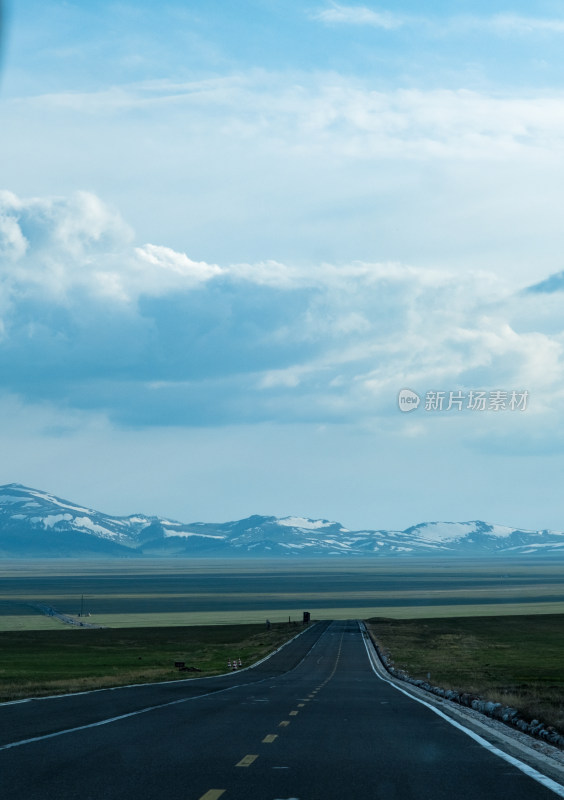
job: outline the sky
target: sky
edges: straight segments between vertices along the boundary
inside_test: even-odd
[[[188,521],[224,521],[256,514],[295,515],[339,521],[348,528],[404,528],[423,521],[479,519],[518,527],[564,529],[561,493],[564,461],[564,2],[397,2],[389,4],[291,0],[200,1],[9,0],[3,4],[0,98],[0,483],[19,482],[112,514],[147,513]]]

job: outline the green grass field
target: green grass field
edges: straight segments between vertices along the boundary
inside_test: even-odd
[[[68,627],[45,631],[5,631],[0,633],[0,702],[33,697],[114,686],[218,674],[228,672],[227,659],[240,658],[247,667],[275,649],[303,628],[286,624],[266,629],[265,625],[235,625],[229,626],[119,629],[93,630]],[[186,665],[198,668],[201,672],[179,672],[174,666],[174,661],[184,661]]]
[[[371,631],[381,647],[391,655],[396,668],[403,669],[412,677],[426,679],[430,673],[430,683],[446,688],[469,692],[519,709],[528,720],[536,718],[554,726],[564,733],[564,614],[540,615],[460,617],[411,620],[373,619],[368,622]]]

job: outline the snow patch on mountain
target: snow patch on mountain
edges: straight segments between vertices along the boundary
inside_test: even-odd
[[[448,542],[460,540],[476,532],[478,526],[485,528],[480,532],[491,536],[507,538],[514,532],[513,528],[497,525],[484,525],[484,523],[474,522],[457,523],[455,522],[435,522],[431,523],[422,523],[412,527],[403,532],[415,534],[428,541],[433,542]]]
[[[188,531],[184,531],[172,530],[165,528],[163,528],[165,538],[169,538],[173,537],[178,538],[187,538],[194,537],[210,539],[223,539],[224,537],[219,535],[215,535],[195,532]]]
[[[85,528],[103,537],[117,537],[119,534],[101,525],[95,523],[88,517],[76,517],[73,523],[73,527],[80,528]]]
[[[62,521],[69,521],[73,518],[71,514],[65,513],[66,514],[50,515],[43,518],[33,518],[34,520],[41,521],[46,528],[51,528],[58,523]]]
[[[30,494],[40,498],[48,502],[61,507],[87,514],[93,513],[92,510],[85,508],[72,505],[64,502],[53,496],[46,493],[41,492],[34,490],[28,490]]]
[[[335,523],[324,520],[312,520],[300,517],[287,517],[276,520],[276,525],[298,528],[306,530],[313,530],[325,527],[333,526]]]

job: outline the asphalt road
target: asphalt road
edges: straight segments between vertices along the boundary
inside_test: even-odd
[[[257,668],[219,678],[114,690],[0,706],[0,797],[10,800],[217,800],[346,800],[359,798],[395,800],[490,800],[553,800],[557,795],[549,788],[495,754],[424,706],[382,681],[373,671],[358,623],[342,621],[314,626]]]

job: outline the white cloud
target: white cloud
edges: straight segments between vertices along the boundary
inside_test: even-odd
[[[18,203],[18,199],[12,193],[4,192],[0,192],[0,255],[2,258],[2,265],[7,261],[19,260],[24,256],[28,247],[28,243],[22,232],[15,215],[16,210]]]
[[[219,266],[191,260],[185,253],[179,253],[168,247],[147,244],[142,247],[135,248],[135,253],[143,264],[155,268],[156,281],[153,287],[153,292],[164,293],[171,290],[174,286],[191,287],[207,281],[216,276],[221,275],[223,271]],[[141,284],[147,289],[147,283],[145,276],[147,270],[143,268],[144,277]]]
[[[311,17],[325,23],[332,24],[365,25],[388,30],[394,29],[402,26],[404,22],[403,18],[397,15],[387,11],[375,11],[364,6],[351,6],[339,4],[335,2],[330,5],[332,7],[319,11]]]
[[[534,34],[564,34],[564,18],[551,18],[533,17],[507,13],[487,16],[463,15],[448,17],[438,17],[419,15],[401,15],[385,10],[375,10],[362,6],[345,5],[333,2],[330,7],[316,12],[310,18],[331,25],[348,25],[374,27],[389,30],[405,27],[415,28],[419,31],[444,34],[462,33],[475,30],[503,36],[515,34],[520,36]]]
[[[296,268],[273,260],[267,260],[267,261],[250,264],[243,263],[231,265],[229,269],[230,276],[243,281],[248,281],[259,285],[282,289],[289,289],[303,283],[305,275]]]
[[[558,18],[541,18],[529,17],[512,14],[499,14],[491,17],[483,18],[467,18],[467,25],[470,27],[476,27],[490,30],[495,33],[504,34],[510,34],[551,33],[560,34],[564,33],[564,19]]]
[[[0,250],[3,254],[2,275],[2,289],[15,293],[34,294],[62,299],[72,288],[83,287],[96,294],[106,294],[112,278],[106,273],[108,262],[119,261],[132,238],[131,229],[123,221],[118,213],[111,210],[95,195],[85,192],[77,192],[70,198],[34,198],[23,200],[12,193],[4,191],[0,193]]]
[[[41,296],[62,302],[71,302],[72,295],[79,291],[86,291],[91,296],[129,303],[136,302],[140,295],[160,296],[179,288],[183,290],[194,288],[222,272],[219,266],[190,260],[187,255],[163,246],[148,244],[138,247],[132,245],[133,233],[117,213],[91,193],[77,192],[68,198],[41,198],[21,199],[9,191],[0,194],[0,252],[3,256],[0,283],[6,292],[13,295]]]

